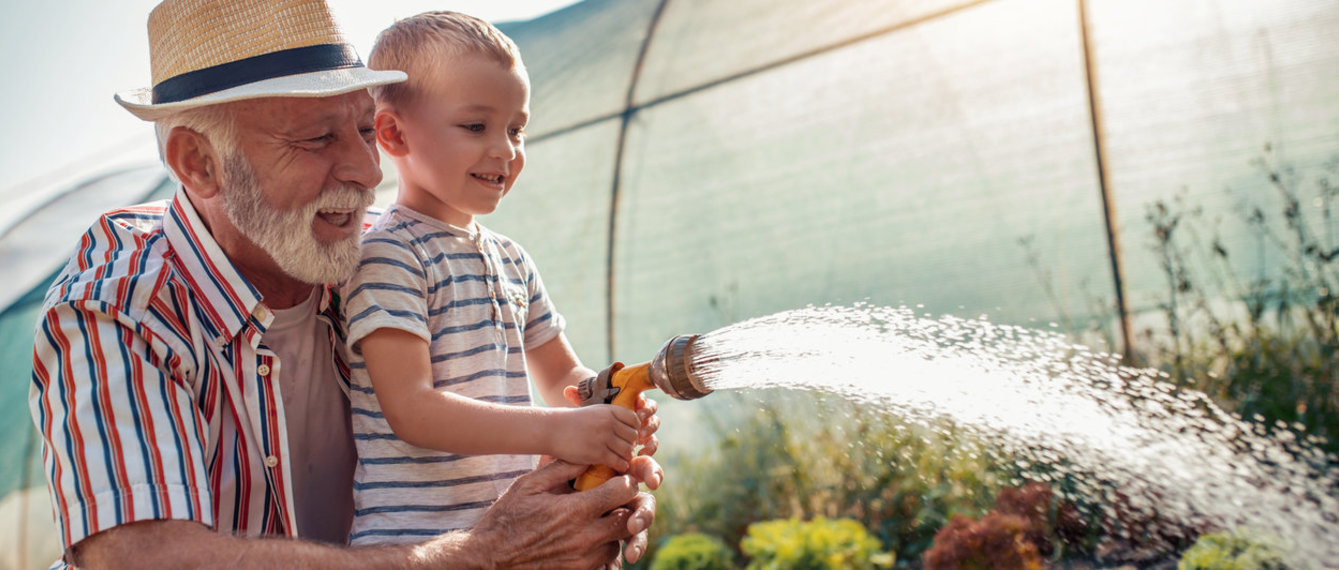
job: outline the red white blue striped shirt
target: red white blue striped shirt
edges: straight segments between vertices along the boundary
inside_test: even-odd
[[[115,210],[102,216],[80,240],[77,251],[48,292],[36,330],[30,410],[44,441],[43,457],[62,546],[66,548],[95,533],[129,522],[158,519],[194,520],[236,535],[295,535],[297,527],[293,502],[286,425],[277,380],[271,372],[278,358],[260,340],[273,318],[256,291],[238,272],[214,240],[180,189],[172,200]],[[330,287],[324,287],[317,318],[328,326],[333,355],[341,352],[344,336],[338,324],[338,302]],[[348,370],[342,361],[335,364],[347,388]]]

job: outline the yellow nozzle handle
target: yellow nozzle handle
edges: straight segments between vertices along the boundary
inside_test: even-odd
[[[609,387],[617,388],[618,392],[609,401],[603,402],[624,407],[634,412],[638,395],[647,390],[655,387],[648,373],[649,362],[626,367],[621,362],[615,362],[605,371],[609,380]],[[593,465],[574,482],[574,488],[581,492],[598,486],[619,473],[613,469],[604,465]]]

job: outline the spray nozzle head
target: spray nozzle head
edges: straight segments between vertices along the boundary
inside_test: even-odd
[[[695,343],[701,335],[678,335],[668,341],[651,361],[649,368],[649,375],[655,386],[671,397],[681,400],[691,400],[700,398],[712,392],[702,380],[694,364],[696,356]]]

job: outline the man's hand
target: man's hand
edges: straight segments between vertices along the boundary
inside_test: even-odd
[[[654,520],[656,510],[655,497],[648,493],[640,493],[625,507],[633,509],[627,524],[627,531],[632,535],[627,541],[624,552],[628,562],[636,562],[645,554],[649,536],[649,529]],[[665,475],[659,464],[647,454],[633,459],[628,475],[654,489],[658,489]]]
[[[557,461],[517,479],[469,533],[470,548],[482,560],[487,560],[496,567],[519,568],[557,567],[573,568],[618,567],[618,545],[620,540],[628,540],[627,559],[635,562],[645,551],[648,530],[654,519],[655,503],[653,496],[638,491],[638,480],[653,488],[658,487],[664,473],[650,457],[639,457],[633,461],[629,475],[618,476],[591,490],[579,493],[572,491],[568,482],[582,473],[586,466]]]
[[[658,448],[658,439],[656,433],[660,426],[660,420],[657,414],[658,405],[655,401],[645,397],[644,393],[638,395],[636,412],[640,422],[637,445],[642,446],[637,455],[652,457]]]

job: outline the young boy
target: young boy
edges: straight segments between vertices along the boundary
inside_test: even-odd
[[[492,212],[520,174],[525,160],[523,141],[529,102],[528,79],[515,44],[489,23],[456,12],[430,12],[400,21],[381,33],[369,58],[370,68],[404,70],[409,82],[372,91],[377,102],[376,139],[399,171],[398,198],[363,239],[363,259],[357,274],[341,288],[352,371],[352,420],[359,459],[355,475],[355,518],[350,538],[352,544],[418,541],[450,529],[469,528],[515,477],[534,469],[538,453],[572,462],[627,469],[638,439],[639,420],[635,412],[614,406],[532,408],[527,370],[545,403],[559,407],[576,398],[574,384],[594,373],[581,365],[563,334],[564,321],[552,305],[533,262],[519,245],[481,226],[474,217]]]

